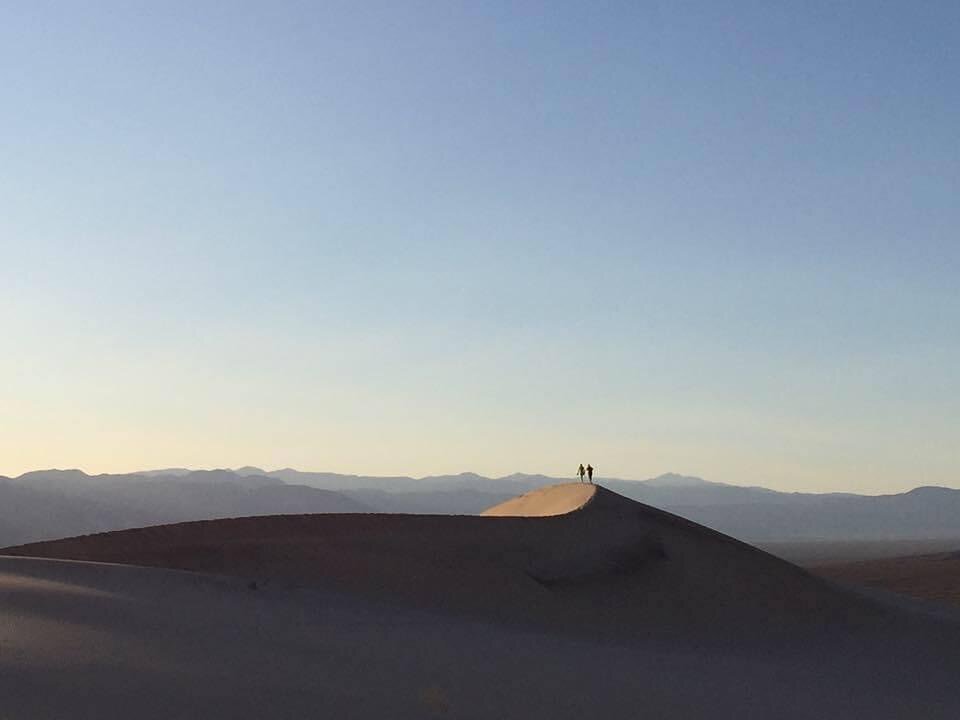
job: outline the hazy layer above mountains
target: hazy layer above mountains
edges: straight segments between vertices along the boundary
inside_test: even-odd
[[[0,477],[0,546],[81,534],[180,521],[269,514],[331,512],[365,512],[473,514],[537,487],[565,482],[571,479],[521,474],[492,479],[472,473],[421,478],[361,476],[297,471],[289,468],[271,471],[249,466],[233,470],[194,470],[174,468],[125,474],[88,475],[80,470],[50,470],[30,472],[13,479]],[[646,481],[598,479],[601,484],[627,497],[674,513],[749,542],[828,540],[879,540],[960,538],[960,490],[927,486],[897,495],[876,496],[792,493],[717,483],[669,473]]]

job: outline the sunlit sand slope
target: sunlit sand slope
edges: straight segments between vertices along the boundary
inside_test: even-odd
[[[566,514],[581,509],[594,498],[597,489],[597,485],[582,483],[571,483],[563,485],[540,488],[497,505],[485,511],[480,515],[494,517],[540,517]]]

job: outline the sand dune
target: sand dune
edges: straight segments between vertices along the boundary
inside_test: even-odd
[[[603,490],[560,486],[500,507],[489,517],[342,515],[254,518],[182,524],[104,534],[8,549],[0,560],[0,685],[6,717],[344,717],[581,718],[585,713],[601,717],[954,718],[960,710],[960,693],[954,680],[960,668],[960,631],[956,623],[879,604],[842,589],[740,542]],[[163,568],[199,569],[223,577]],[[521,509],[531,516],[506,516]]]
[[[784,621],[820,623],[839,619],[863,621],[877,612],[800,569],[728,537],[595,486],[575,483],[537,490],[491,509],[487,517],[360,514],[258,517],[177,524],[33,544],[5,550],[5,554],[155,566],[238,576],[261,585],[270,583],[348,591],[424,609],[438,609],[589,634],[617,634],[686,632],[694,625],[706,633],[757,615],[766,622],[750,621],[742,632],[767,632]]]

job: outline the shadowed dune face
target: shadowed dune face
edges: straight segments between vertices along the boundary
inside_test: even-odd
[[[453,611],[482,617],[594,633],[652,633],[699,627],[705,631],[736,628],[736,633],[765,632],[805,622],[817,624],[868,618],[875,614],[871,607],[790,564],[715,532],[595,486],[572,484],[542,489],[490,509],[488,516],[322,515],[260,517],[187,523],[116,532],[8,548],[4,554],[165,567],[244,577],[257,587],[272,583],[348,591],[417,607]]]
[[[253,592],[245,580],[130,566],[8,557],[0,559],[0,692],[5,720],[59,720],[77,717],[164,720],[171,718],[391,718],[524,718],[530,720],[632,719],[642,717],[714,720],[725,718],[905,719],[954,720],[960,707],[956,632],[903,633],[890,626],[849,639],[832,626],[789,643],[773,641],[746,652],[739,638],[708,646],[699,634],[634,642],[574,638],[409,609],[322,590],[289,590],[274,585]]]

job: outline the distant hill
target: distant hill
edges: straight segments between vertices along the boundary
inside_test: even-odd
[[[536,488],[572,480],[541,475],[518,474],[493,479],[472,473],[424,477],[391,476],[383,477],[300,471],[289,468],[271,471],[249,466],[233,470],[191,470],[179,468],[113,475],[89,475],[79,470],[44,470],[0,480],[0,542],[7,544],[164,522],[263,514],[323,512],[375,512],[429,514],[474,514]],[[671,473],[643,481],[601,478],[598,482],[621,495],[677,514],[748,542],[957,539],[960,547],[960,490],[929,486],[899,494],[871,496],[842,493],[784,493],[765,488],[729,485]]]
[[[185,474],[136,473],[119,475],[88,475],[78,470],[30,472],[17,478],[0,478],[0,546],[112,530],[192,520],[289,513],[369,512],[372,508],[336,492],[291,484],[267,476],[238,476],[229,471],[189,471]]]
[[[675,513],[725,533],[752,542],[811,540],[842,540],[960,538],[960,490],[945,488],[920,488],[901,494],[872,496],[843,493],[787,493],[760,487],[748,487],[712,482],[699,478],[670,473],[643,482],[602,477],[596,481],[619,494]],[[289,469],[265,473],[270,477],[336,490],[382,512],[473,514],[529,490],[570,480],[542,475],[515,474],[499,478],[489,478],[471,473],[421,478],[403,477],[379,477],[301,472]]]
[[[623,496],[673,512],[725,533],[752,542],[808,540],[842,540],[960,538],[960,490],[945,488],[920,488],[901,494],[873,496],[844,493],[787,493],[760,487],[748,487],[712,482],[699,478],[670,473],[643,481],[601,478],[596,481]],[[374,477],[303,472],[287,469],[265,474],[292,482],[336,490],[382,512],[472,514],[538,487],[560,483],[570,480],[542,475],[515,474],[499,478],[489,478],[470,473],[417,479],[409,477]]]

